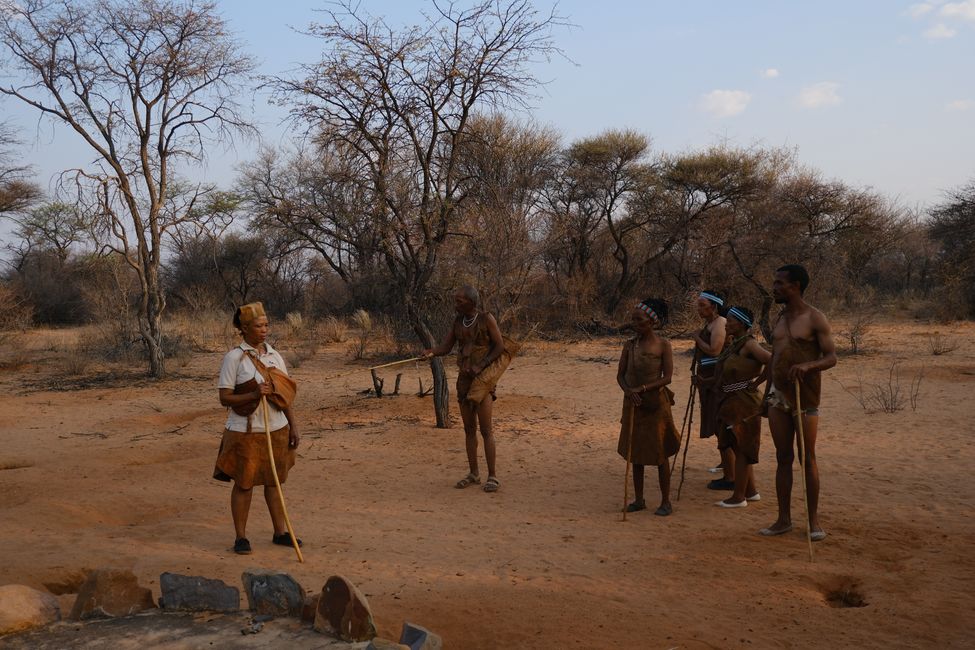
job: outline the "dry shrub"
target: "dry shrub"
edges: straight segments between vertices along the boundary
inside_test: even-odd
[[[13,371],[20,370],[28,366],[32,360],[32,355],[28,350],[20,346],[15,346],[5,351],[0,360],[0,370],[9,371]]]
[[[288,366],[292,368],[299,368],[306,361],[314,357],[318,350],[318,346],[314,340],[303,340],[293,349],[287,351],[285,355]]]
[[[911,381],[910,388],[906,392],[901,385],[899,362],[895,360],[891,362],[886,379],[878,382],[866,382],[859,373],[857,379],[857,386],[855,390],[847,387],[837,380],[843,389],[857,400],[864,412],[869,413],[881,412],[892,413],[902,410],[909,404],[914,412],[918,406],[920,389],[924,374],[923,368],[917,371]]]
[[[943,336],[938,331],[928,337],[928,348],[931,354],[937,356],[947,354],[955,350],[960,346],[957,340]]]
[[[0,304],[2,308],[0,312],[0,331],[24,331],[32,325],[33,309],[28,300],[16,291],[6,283],[0,283]]]
[[[307,326],[306,322],[300,312],[288,312],[285,317],[285,319],[290,329],[290,336],[297,338],[301,338],[306,334]]]
[[[206,310],[194,312],[181,312],[168,317],[166,323],[166,330],[181,338],[193,352],[215,352],[227,350],[237,345],[239,340],[231,319],[227,314],[214,310]]]
[[[347,324],[334,316],[330,316],[318,325],[318,338],[325,343],[343,343],[348,339],[349,333],[349,328]]]
[[[855,355],[860,354],[863,350],[865,340],[869,331],[877,319],[875,292],[868,288],[858,290],[849,300],[849,329],[842,330],[838,333],[845,338],[848,344],[848,353]]]
[[[364,310],[358,309],[351,318],[352,325],[356,331],[348,346],[349,353],[352,358],[357,360],[372,356],[397,353],[401,347],[397,339],[393,325],[387,317],[372,318],[370,314]]]
[[[67,351],[61,362],[61,368],[68,376],[80,376],[86,374],[92,363],[92,358],[82,350],[78,349],[72,349]]]
[[[79,337],[79,352],[94,360],[113,362],[134,363],[138,361],[143,348],[141,337],[134,324],[122,318],[98,322],[88,327]]]

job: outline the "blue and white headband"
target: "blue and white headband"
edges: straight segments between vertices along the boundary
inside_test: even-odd
[[[748,328],[752,327],[753,323],[752,319],[748,317],[746,313],[736,306],[732,306],[728,311],[729,315],[733,316]]]
[[[660,318],[656,312],[648,305],[645,303],[641,302],[636,304],[635,308],[640,310],[646,313],[651,319],[657,323],[660,323]]]
[[[710,301],[719,306],[724,306],[724,300],[717,296],[706,291],[702,291],[699,297]]]

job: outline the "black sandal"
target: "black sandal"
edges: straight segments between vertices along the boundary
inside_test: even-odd
[[[272,543],[278,545],[289,546],[293,546],[291,537],[290,533],[286,532],[279,535],[274,535],[272,539]],[[302,540],[299,538],[295,538],[298,547],[300,548],[302,545]]]
[[[252,553],[252,549],[249,540],[246,538],[239,538],[235,540],[233,551],[234,553],[242,555],[247,555]]]

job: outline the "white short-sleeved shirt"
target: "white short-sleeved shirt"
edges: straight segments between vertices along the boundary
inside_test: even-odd
[[[264,379],[245,352],[250,351],[257,353],[257,350],[246,342],[242,342],[239,346],[229,351],[223,359],[218,382],[218,388],[234,389],[238,385],[253,379],[262,384]],[[274,367],[288,374],[283,357],[266,342],[266,352],[257,356],[266,367]],[[231,431],[246,432],[248,417],[239,415],[228,407],[227,414],[226,428]],[[288,424],[285,414],[269,401],[269,426],[272,431],[282,428]],[[252,425],[252,430],[263,429],[263,418],[259,407],[252,416],[262,426]]]

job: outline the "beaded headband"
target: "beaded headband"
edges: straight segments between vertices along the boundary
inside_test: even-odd
[[[719,306],[724,306],[724,300],[717,296],[708,292],[702,292],[700,293],[700,297],[710,301]]]
[[[753,323],[752,319],[748,317],[746,313],[736,306],[732,306],[728,311],[728,314],[733,316],[748,328],[752,327]]]
[[[639,309],[647,314],[651,319],[657,323],[660,323],[660,318],[654,310],[648,305],[645,303],[641,302],[636,304],[635,308]]]

